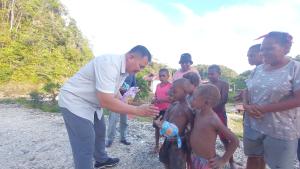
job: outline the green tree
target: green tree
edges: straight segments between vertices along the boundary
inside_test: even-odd
[[[155,74],[159,74],[158,73],[161,68],[167,68],[170,70],[170,74],[172,70],[170,67],[169,69],[168,66],[160,63],[155,62],[151,62],[147,67],[138,73],[141,76],[145,76],[151,73]]]
[[[143,79],[145,78],[144,77],[150,74],[150,73],[155,74],[157,74],[161,68],[168,68],[166,65],[154,62],[153,62],[150,64],[144,69],[138,73],[137,72],[136,78],[137,76],[137,84],[140,90],[140,91],[137,95],[137,99],[144,99],[148,97],[150,92],[150,86],[149,86],[147,81]],[[172,69],[169,68],[169,69],[171,73]]]
[[[70,18],[67,12],[62,5],[59,0],[1,0],[0,5],[0,84],[4,85],[11,82],[34,85],[39,84],[48,84],[61,84],[67,78],[73,74],[83,65],[92,58],[92,53],[89,47],[87,40],[83,38],[82,34],[77,27],[74,19]]]
[[[235,78],[233,79],[234,89],[235,90],[239,90],[244,89],[246,88],[246,84],[245,81],[249,76],[251,72],[252,71],[248,70],[240,74]]]
[[[219,65],[221,69],[221,78],[227,81],[230,81],[239,75],[233,70],[232,69],[222,65]],[[207,79],[207,70],[209,66],[210,65],[197,64],[199,65],[193,66],[199,71],[199,75],[200,74],[202,79]]]

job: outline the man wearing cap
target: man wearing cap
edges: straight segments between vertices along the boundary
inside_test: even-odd
[[[111,167],[119,163],[119,158],[110,158],[105,151],[105,132],[106,128],[102,111],[104,107],[114,112],[118,112],[122,114],[131,114],[141,116],[154,116],[158,114],[158,109],[151,105],[132,106],[125,103],[118,99],[119,91],[120,87],[124,81],[128,74],[135,74],[145,67],[151,60],[151,55],[146,47],[139,45],[131,49],[130,51],[123,55],[105,55],[94,58],[65,83],[60,90],[59,99],[59,105],[68,133],[73,155],[75,165],[75,169],[89,169]],[[93,167],[93,156],[95,160],[95,164]]]
[[[190,66],[193,64],[193,63],[191,55],[188,53],[183,53],[180,58],[179,64],[181,65],[181,69],[177,70],[174,74],[172,78],[173,81],[178,80],[176,79],[182,78],[184,74],[191,72],[194,72],[198,74],[200,78],[199,72],[195,69]]]

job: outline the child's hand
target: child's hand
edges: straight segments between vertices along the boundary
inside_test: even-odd
[[[211,168],[215,169],[219,169],[224,167],[226,163],[226,161],[219,157],[216,157],[209,159],[209,164]]]
[[[156,103],[158,104],[162,103],[162,100],[158,99],[156,99]]]
[[[163,121],[163,117],[161,114],[157,119],[152,122],[158,127],[161,128],[162,126]]]
[[[158,100],[156,96],[152,99],[151,103],[153,104],[157,104],[158,102]]]

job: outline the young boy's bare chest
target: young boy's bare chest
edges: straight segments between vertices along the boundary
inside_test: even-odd
[[[188,109],[187,105],[183,104],[177,104],[170,110],[170,114],[169,118],[170,120],[176,118],[174,119],[182,118],[186,118],[188,113]]]
[[[197,114],[195,119],[194,126],[195,131],[199,132],[200,133],[204,133],[209,132],[209,133],[213,132],[214,134],[215,130],[213,123],[214,118],[211,116],[197,116]]]
[[[177,124],[175,125],[179,128],[180,132],[183,132],[185,130],[186,126],[188,123],[188,109],[187,105],[182,105],[178,104],[173,107],[172,108],[168,114],[168,117],[166,117],[166,120],[172,123]]]

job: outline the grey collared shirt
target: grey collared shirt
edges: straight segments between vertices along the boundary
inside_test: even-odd
[[[83,67],[72,77],[66,82],[60,90],[59,98],[58,103],[60,107],[66,108],[73,113],[78,116],[94,122],[94,114],[96,111],[99,118],[102,116],[102,110],[99,105],[100,103],[96,95],[97,92],[101,92],[106,93],[118,95],[119,89],[122,84],[127,76],[126,70],[125,55],[104,55],[96,57]]]

